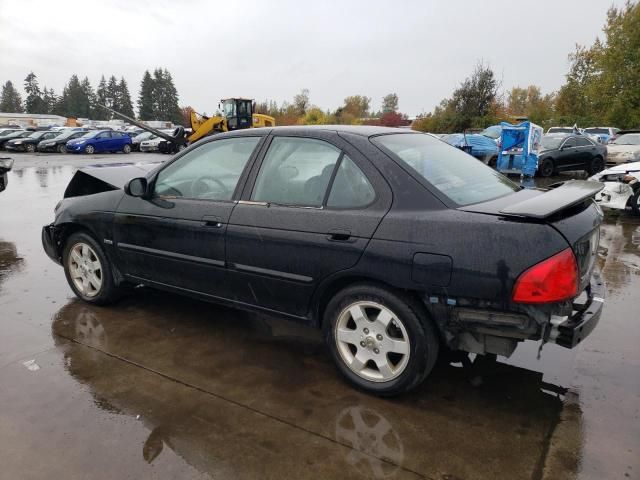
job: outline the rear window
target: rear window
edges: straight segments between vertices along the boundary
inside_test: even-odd
[[[452,201],[462,206],[494,199],[519,190],[518,186],[505,177],[466,153],[428,135],[416,134],[391,134],[372,138],[373,143],[384,148],[415,174],[421,177]]]

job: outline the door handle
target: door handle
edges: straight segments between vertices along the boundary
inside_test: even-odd
[[[202,218],[204,228],[205,227],[218,228],[222,228],[223,224],[220,217],[214,216],[203,216]]]
[[[351,232],[348,230],[333,229],[335,230],[331,230],[328,232],[328,236],[327,238],[331,241],[347,241],[351,240]]]

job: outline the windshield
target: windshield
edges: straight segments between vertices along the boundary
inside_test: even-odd
[[[550,129],[549,127],[548,133],[554,132],[555,133],[573,133],[573,128],[565,127],[551,127]]]
[[[236,116],[235,102],[233,101],[225,101],[223,104],[224,117],[232,117]]]
[[[60,139],[64,139],[76,134],[80,133],[81,132],[73,131],[65,131],[61,133],[55,138]]]
[[[40,132],[35,132],[29,135],[28,138],[37,139],[45,135],[45,133],[49,133],[44,131],[38,131]]]
[[[586,133],[593,134],[609,134],[609,129],[607,128],[598,128],[592,127],[594,128],[587,128],[584,130]]]
[[[372,138],[373,143],[385,148],[404,165],[410,168],[412,172],[423,178],[452,201],[462,206],[494,199],[519,190],[518,186],[507,178],[459,149],[450,146],[428,135],[418,134],[390,134]]]
[[[497,139],[501,136],[502,128],[501,126],[491,126],[479,133],[482,135],[493,139]]]
[[[562,142],[566,137],[564,136],[549,136],[547,135],[542,137],[542,144],[543,148],[547,150],[554,149],[558,148]]]
[[[26,132],[21,130],[19,131],[14,131],[14,132],[7,135],[6,134],[6,138],[13,138],[21,136]]]
[[[640,145],[640,134],[624,134],[612,142],[613,144],[622,145]]]

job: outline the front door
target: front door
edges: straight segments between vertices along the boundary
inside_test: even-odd
[[[195,292],[218,296],[226,296],[225,277],[225,235],[229,218],[234,207],[235,191],[243,185],[245,169],[262,137],[239,137],[209,141],[186,153],[162,169],[152,180],[152,192],[149,199],[125,196],[119,206],[116,217],[114,238],[120,265],[127,276]]]
[[[307,314],[311,297],[318,283],[332,274],[353,267],[358,261],[378,225],[391,203],[388,187],[375,168],[354,149],[335,134],[318,132],[315,138],[295,136],[274,136],[260,166],[254,167],[241,201],[233,211],[227,233],[227,256],[229,280],[232,287],[235,300],[302,317]]]

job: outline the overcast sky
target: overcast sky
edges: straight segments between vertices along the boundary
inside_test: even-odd
[[[568,66],[567,56],[577,43],[590,45],[601,34],[610,0],[537,0],[533,2],[510,0],[305,1],[301,0],[204,1],[84,0],[80,1],[0,0],[0,82],[11,80],[20,87],[31,69],[36,73],[41,86],[53,87],[58,94],[72,73],[88,77],[95,88],[102,74],[126,77],[135,103],[143,71],[158,66],[166,67],[174,77],[182,105],[191,105],[198,111],[214,112],[220,97],[241,96],[258,99],[289,100],[303,88],[309,88],[312,103],[324,109],[338,107],[347,95],[360,94],[372,97],[372,107],[379,108],[381,97],[392,91],[399,95],[400,110],[410,115],[430,111],[443,98],[449,96],[480,59],[491,65],[506,90],[513,86],[539,85],[545,92],[556,90],[563,82]]]

